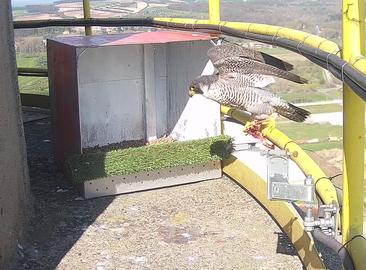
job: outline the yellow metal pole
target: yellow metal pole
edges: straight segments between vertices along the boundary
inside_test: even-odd
[[[342,229],[343,243],[348,242],[352,237],[363,234],[363,216],[364,182],[364,116],[365,112],[364,103],[348,86],[344,84],[343,93],[343,129],[344,165],[343,170],[344,176],[343,181],[343,191],[344,197],[343,201],[342,222]],[[365,53],[364,42],[364,0],[343,0],[343,59],[348,62],[354,57]],[[346,246],[350,252],[352,257],[362,256],[361,252],[365,252],[358,246],[359,241],[353,241]],[[357,265],[357,260],[355,260],[356,265],[356,269],[364,269],[365,265]]]
[[[90,3],[89,0],[83,0],[83,7],[84,19],[90,19],[91,17]],[[85,33],[87,36],[92,35],[92,30],[90,26],[86,26],[85,29]]]
[[[209,0],[209,21],[212,23],[216,23],[220,22],[220,0]]]

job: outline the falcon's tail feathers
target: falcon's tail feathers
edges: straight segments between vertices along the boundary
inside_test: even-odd
[[[288,107],[286,108],[282,107],[284,106],[279,107],[275,107],[277,113],[278,113],[284,117],[297,122],[304,122],[306,119],[311,113],[308,111],[304,109],[298,107],[290,103],[287,103]]]

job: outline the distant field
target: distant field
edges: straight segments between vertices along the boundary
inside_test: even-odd
[[[280,130],[288,136],[295,141],[307,140],[312,139],[318,139],[323,142],[311,144],[301,144],[301,147],[307,150],[314,151],[318,151],[326,149],[331,149],[335,148],[342,149],[342,140],[335,142],[324,142],[327,140],[328,136],[342,138],[343,136],[343,126],[333,126],[330,124],[309,124],[289,122],[283,123],[279,122],[276,126]],[[366,127],[365,130],[366,133]]]
[[[343,141],[339,141],[337,142],[325,142],[314,144],[302,144],[301,147],[306,151],[318,151],[332,149],[342,149],[343,145]]]
[[[20,93],[27,93],[49,95],[48,78],[31,77],[25,77],[19,76],[18,78]],[[33,67],[46,68],[45,55],[41,54],[42,55],[37,55],[17,54],[17,67]]]
[[[329,137],[327,136],[338,137],[342,137],[342,126],[334,126],[330,124],[309,124],[301,123],[289,122],[287,123],[278,123],[277,125],[278,129],[282,131],[292,139],[295,140],[304,140],[317,138],[321,140]]]
[[[193,11],[187,11],[177,10],[171,9],[167,7],[150,7],[152,8],[147,8],[142,11],[142,12],[134,14],[131,14],[131,16],[136,17],[179,17],[190,18],[201,19],[205,19],[209,18],[207,13]]]
[[[318,139],[321,141],[327,140],[328,136],[341,138],[343,134],[341,126],[333,126],[330,124],[309,124],[289,122],[285,123],[281,123],[277,123],[277,128],[283,132],[293,140],[296,141],[314,139]],[[312,144],[302,144],[301,147],[312,151],[317,151],[325,149],[342,148],[342,141],[337,142],[323,142]]]
[[[338,104],[324,104],[324,105],[306,106],[302,107],[305,109],[309,111],[313,114],[318,113],[338,112],[339,112],[343,110],[343,109],[342,105]]]
[[[296,103],[307,102],[330,101],[328,100],[342,99],[342,89],[336,89],[329,91],[326,90],[328,89],[320,89],[311,91],[301,90],[297,90],[292,92],[278,93],[280,96],[290,102]]]
[[[28,13],[25,8],[13,8],[12,13],[13,13],[13,17],[15,18],[19,16],[23,16],[28,15]]]

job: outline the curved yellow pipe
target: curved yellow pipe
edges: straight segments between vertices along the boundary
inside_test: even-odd
[[[156,18],[157,21],[167,21],[175,23],[221,25],[251,33],[260,34],[271,36],[284,38],[304,44],[314,48],[318,48],[329,53],[341,57],[341,51],[338,45],[331,41],[321,37],[304,32],[283,27],[252,23],[230,22],[217,22],[217,20],[202,20],[169,18]],[[262,132],[267,138],[281,148],[284,148],[294,154],[292,158],[298,165],[302,169],[305,174],[311,174],[316,181],[316,189],[323,201],[326,203],[338,202],[335,189],[333,185],[322,170],[318,166],[302,149],[283,133],[274,127],[267,127]],[[357,269],[362,269],[366,264],[366,241],[358,237],[346,246],[350,251]],[[353,54],[347,56],[346,61],[362,73],[366,75],[366,58],[353,50]],[[227,114],[238,120],[242,119],[244,123],[248,121],[247,116],[229,108],[222,107],[222,113]],[[351,218],[343,218],[342,225],[342,232],[348,234],[349,228],[356,225],[359,231],[358,224],[363,222],[356,222],[357,225],[350,224]],[[348,35],[352,35],[352,31],[346,31]],[[352,192],[360,193],[361,191],[352,190]],[[344,1],[346,2],[355,2],[354,0]],[[346,196],[349,198],[348,190]],[[359,5],[361,0],[357,0]],[[343,14],[343,16],[348,16],[348,14]],[[351,41],[353,39],[349,38],[347,40]],[[349,237],[345,237],[344,239],[349,239]],[[355,208],[359,209],[360,205]],[[363,124],[359,129],[363,128]],[[338,216],[337,220],[341,220]],[[363,149],[361,146],[360,151]]]
[[[341,56],[340,48],[336,43],[321,37],[305,32],[284,27],[262,24],[253,23],[233,22],[224,21],[216,22],[208,20],[199,20],[183,18],[154,18],[155,21],[166,22],[189,24],[207,24],[231,27],[231,28],[251,33],[268,35],[272,36],[276,36],[294,41],[300,42],[306,45],[324,50],[324,51]]]
[[[361,72],[361,73],[366,74],[366,57],[362,55],[358,55],[354,56],[351,56],[349,59],[349,63],[354,67]]]
[[[324,203],[329,204],[333,202],[338,202],[336,191],[334,186],[321,169],[310,157],[306,152],[288,137],[280,131],[274,127],[267,127],[262,130],[263,135],[280,148],[287,150],[292,154],[292,159],[301,169],[305,175],[311,175],[316,183],[316,189]],[[221,106],[221,112],[232,117],[240,122],[245,123],[250,120],[247,115],[242,112],[230,108],[225,106]]]

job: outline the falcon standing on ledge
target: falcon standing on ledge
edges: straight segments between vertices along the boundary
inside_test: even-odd
[[[273,114],[276,113],[288,119],[298,122],[303,122],[311,113],[290,103],[289,103],[278,96],[262,88],[275,81],[271,76],[279,77],[300,84],[307,83],[307,80],[288,71],[293,69],[293,65],[267,54],[249,49],[233,43],[228,43],[210,48],[207,54],[213,64],[215,71],[214,75],[201,76],[192,81],[189,90],[189,95],[200,94],[221,104],[230,107],[248,112],[253,116],[254,122],[246,126],[246,132],[257,138],[264,139],[261,133],[262,125],[269,121],[274,120],[268,118]]]

